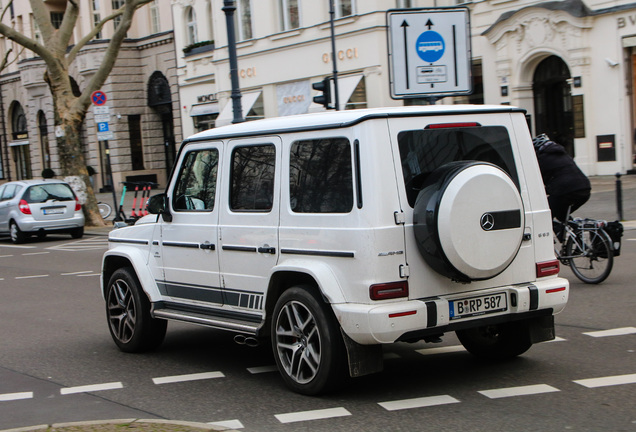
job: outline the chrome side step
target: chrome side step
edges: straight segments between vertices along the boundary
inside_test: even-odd
[[[252,335],[257,335],[262,323],[253,323],[229,319],[221,319],[202,314],[166,308],[154,309],[153,307],[152,314],[153,317],[192,323],[222,330],[232,331]]]

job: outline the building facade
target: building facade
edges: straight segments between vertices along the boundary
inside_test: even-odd
[[[88,164],[96,173],[93,177],[95,190],[109,190],[113,185],[120,191],[123,181],[151,181],[164,184],[175,157],[178,143],[182,139],[176,71],[174,40],[170,10],[170,0],[155,0],[137,11],[134,22],[122,46],[114,68],[102,89],[108,99],[101,109],[102,116],[107,115],[110,135],[108,140],[99,140],[93,107],[87,112],[81,143]],[[59,174],[59,160],[56,145],[56,131],[51,93],[44,79],[45,63],[31,52],[2,37],[0,41],[0,54],[4,55],[10,49],[19,54],[17,60],[0,73],[0,109],[4,123],[0,123],[2,129],[0,181],[40,177],[44,169],[49,168]],[[83,48],[72,65],[71,76],[80,91],[97,70],[117,21],[108,23],[96,37]],[[89,32],[97,22],[124,4],[123,0],[81,0],[80,15],[71,40],[76,41]],[[41,39],[28,2],[15,2],[4,16],[4,22],[37,41]],[[54,25],[59,25],[66,6],[66,0],[44,0]]]
[[[466,103],[508,104],[527,109],[531,134],[546,133],[565,146],[588,175],[607,175],[632,171],[634,167],[636,119],[634,88],[634,47],[636,43],[636,4],[621,1],[573,0],[542,2],[518,0],[489,0],[456,4],[455,0],[335,0],[336,50],[340,105],[342,109],[428,103],[427,99],[392,99],[390,94],[386,11],[393,8],[468,7],[470,11],[473,91],[470,96],[447,97],[436,103]],[[328,1],[298,0],[235,0],[235,16],[239,77],[242,96],[243,116],[248,119],[298,114],[325,109],[311,100],[318,93],[310,86],[333,72]],[[182,120],[184,135],[232,122],[231,87],[223,0],[174,0],[172,4]]]

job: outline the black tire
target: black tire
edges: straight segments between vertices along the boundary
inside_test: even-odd
[[[75,228],[70,231],[70,234],[72,238],[77,239],[82,238],[84,234],[84,227],[77,227],[79,228]]]
[[[532,343],[528,326],[524,321],[515,322],[484,326],[480,327],[456,331],[458,338],[466,350],[477,357],[489,360],[506,360],[520,355],[527,351],[532,345]]]
[[[11,221],[10,226],[10,235],[11,241],[15,244],[20,244],[25,242],[27,238],[27,236],[19,227],[15,221]]]
[[[38,240],[40,240],[41,241],[46,239],[47,235],[46,231],[41,230],[39,231],[38,231],[36,235]]]
[[[601,230],[582,230],[574,237],[569,237],[566,246],[566,256],[570,257],[568,261],[571,268],[576,277],[582,281],[589,284],[597,284],[603,282],[609,275],[613,267],[613,250],[611,244],[611,240],[605,232]]]
[[[307,395],[316,395],[335,390],[344,380],[347,365],[344,344],[339,326],[329,307],[310,286],[297,286],[286,290],[278,300],[275,307],[271,324],[271,339],[273,351],[277,366],[286,385],[295,392]]]
[[[129,267],[117,269],[110,278],[106,292],[106,312],[109,329],[112,337],[119,349],[125,352],[143,352],[157,348],[163,342],[168,324],[166,320],[152,318],[150,312],[150,303],[146,295],[142,290],[141,286],[133,269]]]

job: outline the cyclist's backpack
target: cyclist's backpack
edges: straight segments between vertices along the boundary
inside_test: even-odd
[[[610,237],[612,241],[612,246],[613,254],[615,257],[620,255],[621,243],[621,237],[622,239],[624,229],[622,223],[618,221],[608,222],[604,228],[604,229]]]

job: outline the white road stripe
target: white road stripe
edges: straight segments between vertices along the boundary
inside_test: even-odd
[[[39,255],[48,254],[51,252],[35,252],[31,253],[27,253],[21,254],[24,256],[30,256]]]
[[[100,273],[97,273],[93,274],[85,274],[77,275],[77,277],[86,277],[101,276],[101,274]]]
[[[557,342],[561,342],[566,341],[568,340],[557,336],[556,338],[555,336],[555,339],[548,341],[544,342],[546,343]]]
[[[509,397],[531,395],[561,391],[559,389],[545,384],[537,384],[539,385],[534,385],[515,387],[504,388],[479,391],[479,393],[489,398],[493,399]]]
[[[626,375],[621,375],[579,380],[576,380],[573,382],[588,388],[593,388],[609,386],[629,384],[636,384],[636,374],[628,374]]]
[[[62,388],[60,391],[61,395],[64,395],[80,393],[100,391],[118,389],[124,388],[122,382],[112,382],[108,383],[90,385]]]
[[[210,422],[206,424],[208,424],[214,426],[231,429],[242,429],[245,427],[244,426],[239,420],[235,419],[235,420],[222,421],[218,422]]]
[[[269,373],[278,371],[278,369],[276,365],[271,365],[269,366],[263,366],[247,368],[248,372],[252,374]]]
[[[32,249],[37,248],[37,246],[33,246],[17,245],[10,245],[2,244],[1,246],[0,244],[0,248],[9,248],[28,249]]]
[[[204,373],[189,374],[174,376],[158,377],[152,379],[154,383],[158,385],[170,383],[174,383],[208,379],[221,378],[225,376],[222,372],[206,372]]]
[[[623,328],[609,329],[609,330],[589,332],[583,333],[584,334],[593,337],[601,337],[618,336],[623,335],[636,334],[636,327],[625,327]]]
[[[430,355],[448,353],[458,352],[465,351],[465,348],[461,345],[452,345],[454,346],[449,346],[433,348],[429,348],[416,350],[419,354],[424,355]]]
[[[0,255],[0,259],[1,258],[13,257],[15,255]]]
[[[19,393],[14,393],[0,394],[0,401],[11,401],[18,400],[29,399],[33,398],[33,392],[21,392]]]
[[[448,395],[440,395],[438,396],[424,397],[400,400],[383,402],[377,404],[390,411],[418,408],[435,406],[448,404],[459,403],[460,401]]]
[[[39,275],[23,276],[15,277],[15,279],[27,279],[38,278],[42,278],[49,277],[48,273],[47,275]]]
[[[70,275],[68,276],[76,275],[92,273],[95,273],[92,271],[79,271],[77,272],[63,273],[60,275],[65,276]]]
[[[282,423],[289,423],[313,420],[325,419],[338,417],[349,416],[352,414],[343,407],[334,408],[317,410],[298,412],[294,413],[278,414],[274,416]]]

